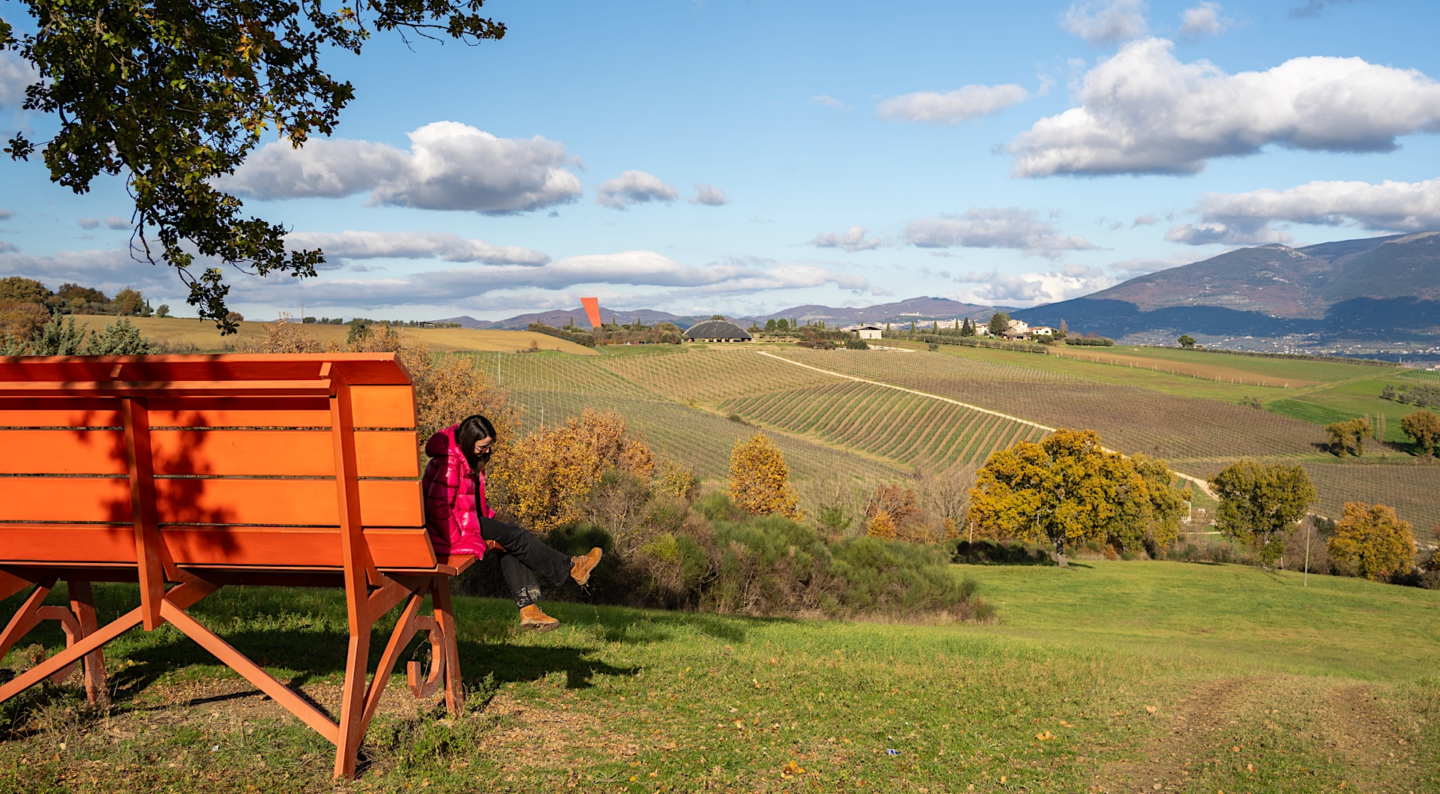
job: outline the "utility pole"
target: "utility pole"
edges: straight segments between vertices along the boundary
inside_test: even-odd
[[[1304,572],[1303,587],[1308,588],[1308,567],[1310,556],[1310,552],[1311,538],[1313,530],[1313,520],[1307,519],[1306,554]]]

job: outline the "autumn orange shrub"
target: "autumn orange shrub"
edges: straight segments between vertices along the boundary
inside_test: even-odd
[[[866,532],[867,536],[887,540],[894,540],[897,535],[896,523],[887,510],[880,509],[870,516]]]
[[[279,354],[339,352],[339,347],[332,342],[328,347],[317,339],[300,323],[295,322],[286,315],[282,315],[276,322],[264,324],[262,336],[257,339],[244,340],[236,345],[236,351],[242,353],[256,353]]]
[[[789,469],[780,450],[772,444],[764,433],[756,433],[748,439],[737,443],[732,451],[729,470],[728,494],[737,506],[755,515],[778,514],[797,520],[803,519],[803,512],[799,509],[797,496],[788,481]]]
[[[36,303],[13,300],[2,300],[0,304],[0,343],[8,335],[22,343],[29,340],[37,331],[51,321],[51,315],[44,307]]]
[[[537,432],[511,443],[504,454],[497,454],[491,465],[490,479],[499,490],[510,515],[533,532],[540,533],[580,520],[583,516],[581,502],[599,482],[607,469],[618,469],[648,480],[654,471],[654,458],[648,446],[628,433],[625,421],[617,412],[600,413],[587,408],[579,419],[572,417],[561,428]]]

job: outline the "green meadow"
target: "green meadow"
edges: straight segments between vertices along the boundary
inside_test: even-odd
[[[416,702],[397,675],[369,734],[360,778],[345,785],[330,781],[330,747],[171,629],[127,634],[107,649],[116,701],[107,711],[90,711],[74,685],[36,689],[0,707],[0,790],[7,791],[400,791],[959,791],[1440,792],[1440,593],[1333,578],[1219,565],[1086,561],[1069,568],[956,566],[956,575],[974,577],[996,617],[985,624],[824,622],[546,604],[564,623],[552,634],[520,634],[508,602],[457,598],[461,656],[470,695],[467,713],[453,720],[434,701]],[[345,632],[343,604],[335,593],[254,588],[221,591],[191,613],[325,707],[336,703]],[[102,619],[138,601],[133,586],[100,589]],[[34,646],[13,651],[3,664],[23,668]],[[63,640],[49,626],[38,641],[53,651]]]

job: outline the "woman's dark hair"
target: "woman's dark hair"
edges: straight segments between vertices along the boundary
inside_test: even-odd
[[[481,456],[477,456],[474,451],[476,442],[488,437],[494,441],[498,441],[495,430],[491,422],[482,415],[471,415],[460,422],[455,433],[456,442],[472,469],[477,468],[481,460]],[[488,454],[483,457],[488,458]]]

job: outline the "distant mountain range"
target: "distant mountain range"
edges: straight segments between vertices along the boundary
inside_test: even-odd
[[[1016,317],[1031,323],[1058,324],[1063,318],[1070,326],[1117,337],[1156,332],[1265,336],[1310,335],[1320,339],[1417,340],[1434,336],[1440,316],[1440,231],[1320,244],[1297,249],[1277,244],[1236,250],[1197,263],[1149,274],[1083,297],[1015,312]]]
[[[866,307],[831,307],[813,304],[788,308],[771,314],[752,316],[726,316],[732,321],[747,327],[752,322],[762,325],[771,319],[805,322],[825,321],[828,326],[888,322],[894,324],[962,319],[969,317],[973,319],[987,318],[996,311],[996,307],[975,305],[937,297],[918,297],[903,301]],[[522,330],[532,323],[541,322],[553,326],[563,326],[572,322],[583,327],[590,327],[583,308],[578,307],[572,310],[558,310],[520,315],[499,321],[486,322],[467,316],[447,318],[436,321],[459,323],[462,327]],[[603,320],[628,324],[639,320],[648,325],[663,322],[671,322],[683,328],[710,319],[710,315],[677,315],[655,310],[615,310],[601,306],[600,311]]]
[[[921,297],[865,307],[798,306],[765,315],[726,318],[744,326],[782,318],[803,323],[823,320],[831,326],[869,323],[902,325],[969,318],[982,321],[999,309],[1029,323],[1056,326],[1063,320],[1074,330],[1137,340],[1182,333],[1208,337],[1309,337],[1314,345],[1336,340],[1434,341],[1440,334],[1440,231],[1324,243],[1300,248],[1272,245],[1236,250],[1199,262],[1138,277],[1084,297],[1022,310],[965,303],[938,297]],[[527,314],[489,323],[466,316],[445,319],[468,328],[523,329],[534,321],[560,327],[572,322],[588,328],[585,312],[579,308]],[[682,316],[654,310],[617,310],[601,307],[602,318],[627,323],[673,322],[684,329],[710,316]]]

